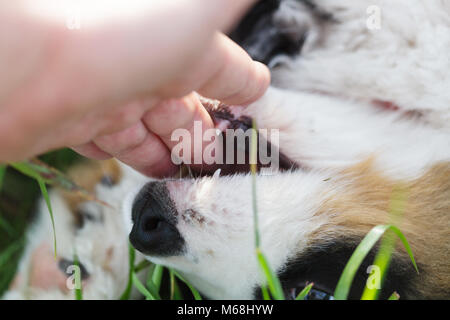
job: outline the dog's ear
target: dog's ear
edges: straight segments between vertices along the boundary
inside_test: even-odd
[[[274,57],[281,54],[290,55],[295,55],[299,53],[304,41],[303,34],[298,39],[294,36],[275,21],[274,16],[280,5],[281,0],[269,0],[267,1],[259,1],[244,18],[230,35],[231,38],[245,49],[253,59],[268,65]]]
[[[303,48],[306,43],[307,38],[311,38],[313,42],[317,40],[318,36],[324,25],[333,20],[332,15],[318,7],[315,3],[309,0],[264,0],[258,2],[240,22],[234,30],[230,33],[230,37],[245,49],[253,59],[261,62],[270,66],[278,56],[284,56],[295,57],[301,54]]]

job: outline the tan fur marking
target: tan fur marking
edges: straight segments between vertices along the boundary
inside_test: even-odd
[[[343,191],[325,201],[318,214],[330,215],[329,222],[314,233],[311,241],[332,241],[337,238],[349,237],[359,241],[374,225],[391,223],[390,204],[394,189],[401,186],[407,198],[399,227],[405,235],[411,246],[416,259],[423,267],[416,284],[418,290],[428,297],[450,297],[450,163],[438,164],[434,166],[418,179],[411,181],[394,181],[382,175],[373,168],[372,161],[368,161],[345,171],[337,180],[339,185],[346,185]],[[402,245],[398,244],[396,254],[406,255]]]
[[[76,165],[69,170],[67,174],[76,184],[90,192],[95,194],[95,187],[101,182],[102,178],[106,176],[110,178],[113,184],[118,183],[122,177],[122,173],[119,165],[116,160],[110,159],[112,160],[100,161],[92,161],[88,160]],[[76,193],[61,190],[64,199],[68,205],[71,211],[74,215],[75,219],[80,219],[77,212],[81,203],[86,202],[86,199]]]

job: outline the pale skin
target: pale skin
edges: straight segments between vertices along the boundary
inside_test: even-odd
[[[264,66],[254,61],[237,45],[222,33],[231,27],[255,0],[188,0],[156,1],[152,7],[137,10],[138,14],[131,19],[104,19],[101,23],[83,26],[80,30],[70,30],[63,21],[37,15],[25,9],[30,1],[22,0],[0,8],[1,27],[0,33],[0,163],[22,160],[58,148],[67,146],[90,158],[101,159],[115,157],[147,175],[158,177],[173,175],[177,169],[170,159],[170,150],[175,144],[170,138],[172,131],[178,128],[192,130],[194,120],[202,121],[204,130],[215,126],[194,92],[233,105],[245,105],[258,99],[266,90],[270,82],[269,70]],[[34,5],[41,0],[33,0]]]

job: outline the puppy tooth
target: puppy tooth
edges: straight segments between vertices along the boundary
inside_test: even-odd
[[[217,169],[213,175],[213,179],[219,178],[220,177],[221,169]]]

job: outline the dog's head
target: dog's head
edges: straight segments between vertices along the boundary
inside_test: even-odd
[[[54,215],[56,242],[56,257],[54,253],[54,241],[50,216],[45,201],[41,199],[38,208],[38,213],[27,234],[27,244],[14,281],[4,298],[11,299],[74,299],[74,288],[82,289],[84,299],[118,299],[127,285],[128,263],[128,244],[126,231],[122,224],[120,208],[123,194],[137,183],[140,176],[130,169],[112,160],[101,162],[87,161],[73,167],[68,174],[76,183],[89,191],[108,205],[93,201],[89,201],[79,193],[56,189],[50,190],[50,199]]]
[[[191,179],[156,181],[149,182],[136,193],[131,194],[125,204],[126,222],[130,231],[130,240],[133,246],[154,262],[175,268],[180,271],[209,298],[235,298],[248,299],[258,297],[258,287],[265,283],[259,268],[255,253],[255,242],[252,194],[252,179],[250,174],[238,174],[221,177],[216,176]],[[318,205],[314,194],[321,188],[321,184],[312,177],[301,178],[293,172],[271,176],[257,176],[259,230],[261,235],[262,249],[267,256],[273,268],[279,272],[286,271],[287,262],[301,254],[300,248],[305,247],[308,237],[323,223],[323,219],[314,215]],[[286,289],[300,289],[309,279],[295,279],[296,284],[288,283]],[[323,283],[321,287],[331,293],[331,284]],[[303,188],[298,184],[303,179]]]
[[[389,221],[392,192],[397,184],[365,165],[345,172],[314,171],[306,172],[299,170],[270,175],[256,175],[256,195],[252,194],[253,176],[243,173],[222,177],[216,176],[190,179],[151,181],[129,195],[124,205],[125,222],[131,243],[150,261],[176,269],[207,297],[215,299],[249,299],[260,298],[260,287],[268,285],[256,258],[254,209],[257,211],[261,249],[274,272],[279,276],[286,297],[293,298],[309,283],[314,283],[313,298],[330,299],[345,266],[359,243],[371,228]],[[381,295],[385,299],[396,290],[403,298],[448,297],[448,277],[447,246],[440,245],[448,232],[448,222],[436,226],[436,221],[444,221],[449,207],[449,166],[436,167],[419,179],[406,184],[409,198],[401,227],[412,247],[421,273],[417,275],[406,252],[399,246],[394,253]],[[373,249],[357,271],[349,297],[359,299],[366,285],[368,277],[373,280],[377,275],[369,277],[377,249]],[[425,229],[434,229],[433,233],[423,233]]]

